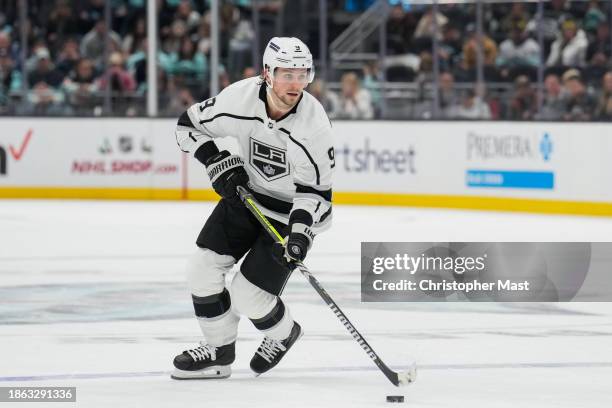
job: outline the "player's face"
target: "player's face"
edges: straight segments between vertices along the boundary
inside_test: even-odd
[[[274,74],[273,87],[273,91],[280,100],[287,105],[291,106],[296,104],[300,96],[304,89],[308,84],[308,73],[307,69],[289,68],[277,68]]]

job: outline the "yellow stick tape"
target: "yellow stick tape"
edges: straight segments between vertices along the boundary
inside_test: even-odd
[[[252,199],[248,198],[246,200],[251,208],[255,211],[260,220],[264,222],[270,231],[276,236],[277,240],[277,242],[281,242],[281,244],[284,240],[282,237],[274,227],[269,221],[265,215],[261,212]]]

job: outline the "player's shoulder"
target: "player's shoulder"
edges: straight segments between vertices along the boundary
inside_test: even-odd
[[[315,97],[304,90],[302,99],[298,106],[299,118],[294,127],[295,138],[300,140],[308,144],[317,144],[325,139],[326,140],[331,138],[331,123],[323,106]]]
[[[315,97],[304,91],[302,99],[298,106],[298,119],[293,126],[292,135],[294,140],[309,149],[313,148],[317,150],[319,146],[326,146],[332,143],[332,138],[331,123],[322,105]]]
[[[302,121],[308,123],[310,128],[315,128],[331,126],[327,113],[321,103],[311,94],[306,91],[303,91],[303,96],[298,107]]]
[[[258,94],[261,83],[258,77],[251,77],[233,83],[225,88],[216,96],[217,102],[225,106],[234,108],[246,105],[253,105],[258,99]]]

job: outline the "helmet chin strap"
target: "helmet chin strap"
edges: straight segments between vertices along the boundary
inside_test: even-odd
[[[266,67],[267,75],[268,73],[267,78],[265,78],[266,85],[271,89],[273,88],[273,74],[268,67],[267,69]],[[267,79],[268,77],[269,79],[269,80]]]

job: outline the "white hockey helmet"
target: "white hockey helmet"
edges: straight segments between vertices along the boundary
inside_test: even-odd
[[[312,55],[309,50],[306,44],[297,38],[293,37],[273,37],[268,43],[263,55],[263,67],[267,69],[272,80],[274,77],[274,72],[276,68],[306,68],[308,71],[308,84],[314,80],[314,67]],[[270,82],[268,85],[273,86]]]

